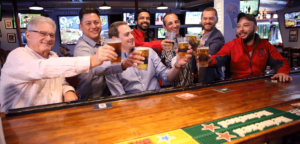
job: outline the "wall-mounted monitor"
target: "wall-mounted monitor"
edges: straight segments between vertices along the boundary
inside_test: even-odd
[[[250,14],[256,16],[257,16],[259,12],[260,0],[240,0],[240,12],[247,13],[245,14]]]
[[[131,26],[135,25],[134,18],[134,13],[123,13],[123,21],[127,22],[129,26]]]
[[[164,39],[165,37],[166,30],[163,28],[158,28],[157,31],[157,38],[160,39]]]
[[[155,25],[163,25],[163,18],[166,13],[156,13],[155,16]]]
[[[201,20],[201,18],[202,12],[186,12],[185,19],[185,24],[187,25],[192,24],[196,24],[194,25],[200,24]]]
[[[79,25],[80,23],[79,16],[58,16],[59,27],[60,37],[61,44],[76,44],[78,40],[82,35],[82,31],[80,29]]]
[[[41,14],[30,14],[18,13],[18,15],[20,22],[20,28],[27,28],[27,24],[28,25],[30,20],[37,16],[41,16]]]
[[[187,27],[187,34],[197,34],[197,36],[200,36],[201,30],[202,32],[202,27]]]
[[[25,46],[27,44],[27,40],[25,36],[25,32],[21,32],[21,37],[23,46]]]
[[[108,32],[109,26],[108,15],[101,15],[100,17],[102,30],[100,34],[101,35],[105,38],[108,38]]]
[[[285,26],[286,28],[290,27],[294,28],[295,27],[300,27],[300,11],[296,12],[294,12],[286,13],[284,14],[285,20]]]

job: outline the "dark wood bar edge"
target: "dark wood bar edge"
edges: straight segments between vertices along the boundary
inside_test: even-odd
[[[271,77],[272,75],[271,73],[270,75],[260,76],[248,78],[235,79],[231,80],[217,81],[208,83],[191,85],[192,86],[178,87],[174,87],[155,90],[140,92],[128,94],[112,96],[112,97],[96,99],[94,100],[86,100],[78,101],[63,103],[54,104],[24,108],[9,110],[6,115],[7,117],[33,113],[40,112],[69,108],[88,105],[99,103],[102,103],[114,101],[128,99],[140,97],[144,97],[156,94],[163,94],[172,92],[176,92],[188,90],[197,89],[207,87],[215,86],[233,83],[264,78]],[[300,71],[300,69],[296,69],[296,70],[290,72],[290,74],[296,73]]]

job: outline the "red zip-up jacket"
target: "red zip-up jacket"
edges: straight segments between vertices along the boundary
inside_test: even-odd
[[[252,52],[252,56],[250,55],[243,42],[243,38],[237,38],[232,41],[225,44],[221,49],[221,50],[211,57],[212,59],[208,66],[214,66],[219,67],[223,66],[229,56],[231,60],[230,63],[232,75],[232,78],[239,78],[243,77],[252,76],[263,75],[267,64],[271,66],[279,73],[289,74],[290,70],[290,65],[288,61],[284,58],[280,54],[277,49],[266,40],[259,39],[259,35],[255,34],[255,44]]]
[[[157,48],[159,52],[160,51],[162,50],[161,45],[161,41],[157,41],[153,36],[153,41],[151,42],[144,42],[145,39],[143,33],[135,28],[134,27],[133,33],[132,33],[134,37],[135,44],[136,48],[138,46],[149,47],[153,49]],[[152,38],[151,35],[150,37]]]

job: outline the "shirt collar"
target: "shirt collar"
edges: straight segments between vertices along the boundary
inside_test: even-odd
[[[212,31],[214,31],[215,27],[213,30],[206,34],[204,34],[205,30],[204,29],[201,33],[202,37],[205,37],[203,36],[208,37],[211,35]]]
[[[83,40],[93,47],[95,47],[97,45],[101,46],[104,45],[104,41],[105,41],[103,37],[101,35],[100,38],[100,43],[97,43],[93,40],[83,34],[82,36]]]
[[[33,50],[29,47],[28,46],[27,44],[25,47],[25,48],[32,52],[38,59],[47,59],[45,58]],[[50,51],[48,55],[49,55],[49,58],[54,55],[54,53]]]

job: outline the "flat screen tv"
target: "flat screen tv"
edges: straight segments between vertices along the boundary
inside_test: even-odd
[[[135,25],[134,18],[134,13],[123,13],[123,21],[127,22],[129,26],[131,26]]]
[[[163,25],[163,18],[166,13],[156,13],[155,16],[155,25]]]
[[[30,14],[18,13],[18,15],[20,23],[20,28],[27,28],[27,24],[28,25],[30,20],[37,16],[41,16],[41,14]]]
[[[21,37],[23,46],[25,46],[27,44],[27,40],[25,36],[25,32],[21,32]]]
[[[197,24],[195,25],[200,24],[202,12],[186,12],[185,19],[185,23],[186,25],[191,24]]]
[[[259,12],[260,0],[240,0],[240,12],[247,13],[245,14],[250,14],[256,16],[257,16]]]
[[[165,38],[165,34],[166,30],[163,28],[158,28],[157,31],[157,38],[160,39],[164,39]]]
[[[58,16],[59,27],[60,37],[61,44],[76,44],[78,39],[82,36],[82,31],[80,29],[79,25],[80,23],[79,16]]]
[[[292,27],[292,28],[296,27],[300,27],[300,11],[296,12],[294,12],[286,13],[284,14],[285,20],[285,27],[288,28]]]
[[[100,15],[101,24],[102,30],[100,34],[101,35],[105,38],[108,38],[108,32],[109,26],[108,15]]]
[[[201,30],[202,32],[202,27],[187,27],[187,34],[197,34],[197,36],[200,36]]]

